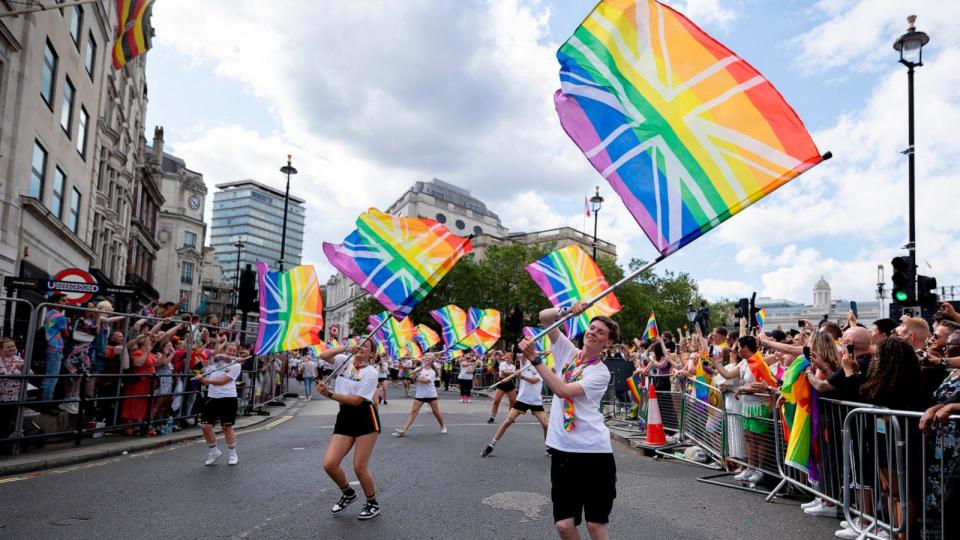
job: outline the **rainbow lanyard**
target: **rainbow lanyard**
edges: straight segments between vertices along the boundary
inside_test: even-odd
[[[567,364],[563,369],[563,378],[566,383],[571,383],[581,380],[583,371],[588,367],[598,363],[602,360],[599,356],[585,360],[582,359],[583,355],[582,350],[576,360]],[[563,413],[563,425],[565,431],[572,431],[575,427],[575,409],[573,399],[564,399],[562,411]]]

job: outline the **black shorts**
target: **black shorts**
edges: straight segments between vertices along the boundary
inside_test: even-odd
[[[388,377],[384,376],[378,376],[378,382],[380,382],[388,380]]]
[[[232,426],[236,420],[238,405],[238,401],[236,397],[227,397],[223,398],[209,398],[205,401],[201,415],[201,424],[215,425],[218,420],[222,426]]]
[[[576,525],[581,524],[581,515],[585,516],[587,522],[608,524],[609,517],[616,494],[616,467],[613,453],[575,453],[563,452],[552,448],[548,450],[551,456],[551,497],[553,505],[553,515],[555,522],[570,518],[574,519]]]
[[[334,429],[334,434],[338,434],[356,438],[365,435],[372,433],[380,433],[381,429],[378,412],[371,402],[365,402],[360,405],[356,406],[341,404],[340,409],[336,418]]]
[[[399,373],[397,369],[393,368],[389,368],[389,379],[394,381],[398,380]]]
[[[419,401],[425,403],[429,403],[437,400],[437,398],[435,397],[426,397],[424,398],[413,398],[417,401]]]
[[[541,405],[533,405],[522,402],[518,400],[514,402],[513,406],[511,408],[521,412],[522,413],[526,413],[527,411],[534,412],[544,412],[544,408],[541,403]]]
[[[508,393],[515,390],[516,388],[512,379],[510,381],[497,385],[495,389]]]

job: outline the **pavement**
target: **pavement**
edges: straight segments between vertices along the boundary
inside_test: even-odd
[[[440,404],[450,433],[442,434],[429,409],[423,409],[405,438],[388,435],[405,421],[413,401],[395,396],[381,410],[382,431],[369,464],[377,483],[382,515],[368,522],[358,522],[359,501],[337,517],[329,513],[340,492],[322,470],[322,459],[338,407],[327,400],[289,402],[289,407],[238,433],[239,466],[227,466],[225,455],[215,466],[203,467],[207,448],[197,439],[185,439],[165,446],[35,473],[0,477],[0,537],[13,539],[138,538],[273,538],[456,539],[491,538],[526,539],[555,538],[550,502],[549,459],[544,453],[542,430],[530,416],[520,418],[487,459],[479,456],[497,426],[488,424],[489,400],[458,404],[456,392],[442,393]],[[778,498],[767,504],[760,495],[697,482],[711,471],[670,460],[654,460],[621,443],[613,444],[618,470],[617,496],[610,522],[610,538],[765,539],[775,535],[779,540],[830,538],[838,520],[803,516],[796,500]],[[350,456],[343,462],[349,478],[354,481]],[[501,407],[497,421],[506,417],[506,407]]]

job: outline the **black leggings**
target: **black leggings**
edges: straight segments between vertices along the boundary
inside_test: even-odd
[[[470,397],[471,392],[473,385],[473,379],[459,379],[458,382],[459,382],[460,392],[461,397]]]

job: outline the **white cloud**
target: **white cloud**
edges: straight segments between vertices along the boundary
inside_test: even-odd
[[[683,0],[676,2],[670,2],[671,6],[683,13],[686,17],[700,25],[713,24],[724,29],[737,19],[737,10],[729,5],[733,2],[720,0]]]
[[[757,288],[750,284],[735,280],[726,280],[720,279],[708,278],[697,281],[698,285],[701,294],[709,300],[732,299],[748,296]]]

